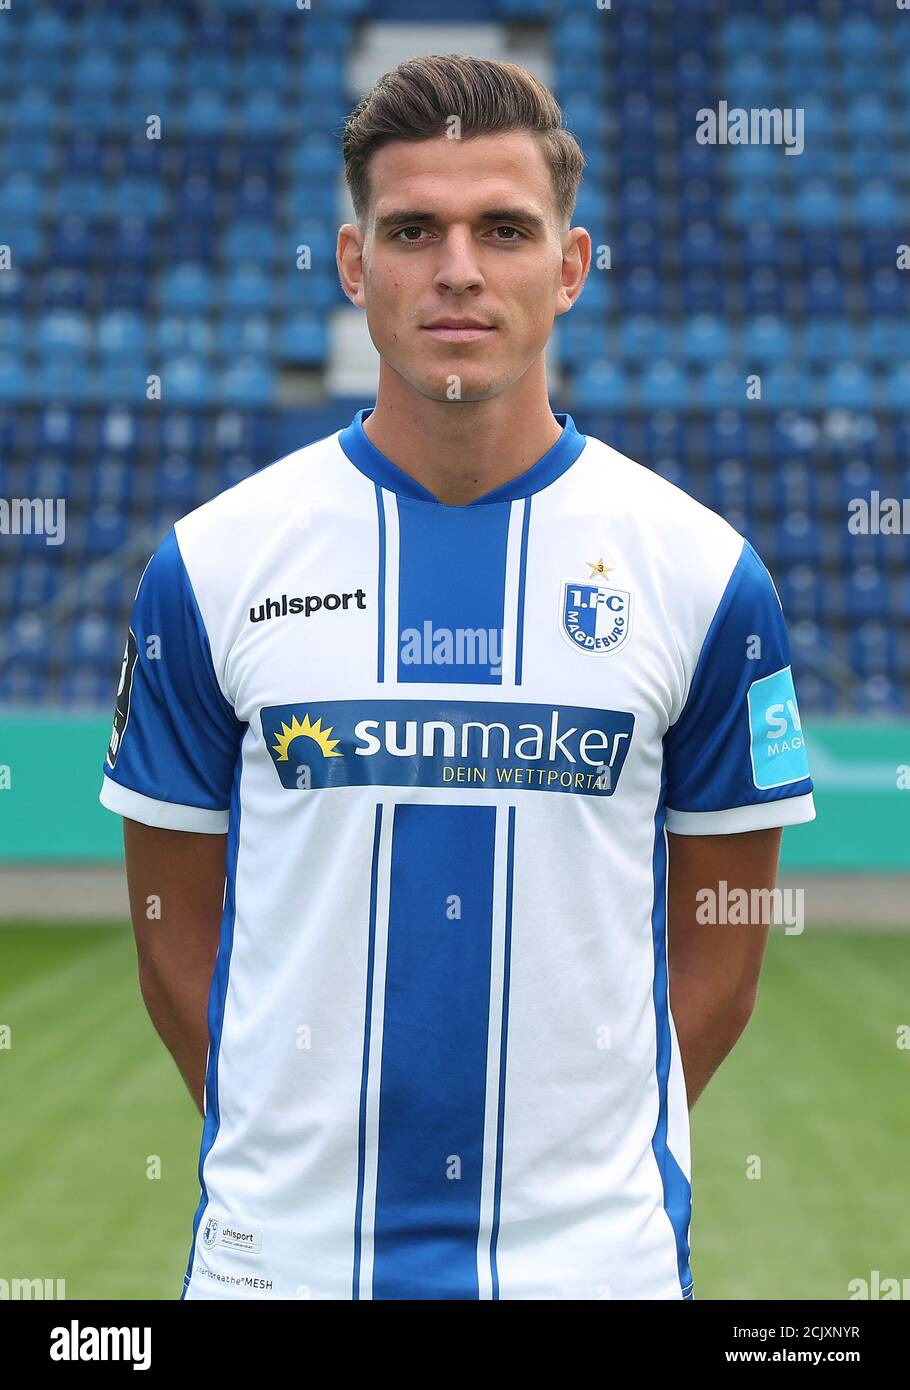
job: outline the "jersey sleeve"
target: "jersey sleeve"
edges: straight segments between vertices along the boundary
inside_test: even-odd
[[[791,668],[789,640],[781,604],[770,575],[750,543],[746,541],[704,640],[683,710],[664,737],[666,828],[674,833],[696,835],[741,832],[810,821],[816,817],[812,783]]]
[[[227,830],[233,779],[244,728],[222,691],[214,669],[208,636],[173,527],[146,566],[135,597],[120,675],[111,740],[104,763],[100,801],[110,810],[149,825],[206,833],[222,833]]]

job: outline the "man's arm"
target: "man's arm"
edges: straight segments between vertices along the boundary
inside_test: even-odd
[[[152,827],[124,817],[124,840],[131,915],[136,944],[141,993],[154,1026],[169,1049],[200,1111],[204,1111],[204,1080],[208,1045],[207,1004],[218,944],[225,889],[227,836]]]
[[[782,831],[781,827],[756,831],[699,836],[668,833],[668,934],[670,1006],[680,1046],[690,1111],[712,1075],[742,1034],[754,1007],[769,925],[760,921],[738,926],[697,921],[700,890],[711,889],[715,902],[725,879],[727,892],[775,887]]]

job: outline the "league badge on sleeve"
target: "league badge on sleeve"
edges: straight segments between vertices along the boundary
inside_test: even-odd
[[[750,731],[750,749],[754,785],[761,791],[801,781],[810,775],[791,669],[788,665],[779,671],[753,681],[747,693]]]
[[[605,583],[586,581],[566,580],[562,587],[560,607],[560,630],[575,649],[590,654],[605,655],[619,650],[628,639],[631,619],[631,594],[627,591]]]
[[[110,767],[115,767],[120,744],[129,719],[132,686],[138,651],[135,634],[130,626],[121,665],[115,708],[115,713],[107,757],[107,761]]]

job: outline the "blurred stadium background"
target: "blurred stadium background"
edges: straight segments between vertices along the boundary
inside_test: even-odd
[[[908,1156],[908,1055],[895,1040],[909,1020],[907,943],[910,824],[901,768],[910,763],[910,571],[907,535],[851,534],[846,525],[852,498],[910,498],[910,315],[898,248],[910,240],[910,15],[888,0],[518,0],[229,0],[12,2],[0,10],[0,498],[64,499],[66,538],[0,533],[0,1022],[12,1031],[0,1054],[0,1278],[65,1278],[67,1297],[178,1297],[195,1208],[199,1119],[138,998],[121,863],[121,823],[96,801],[130,606],[145,561],[175,518],[291,449],[338,429],[375,396],[377,364],[363,314],[344,299],[333,262],[337,225],[351,219],[337,139],[344,116],[377,76],[408,55],[453,51],[520,61],[552,86],[588,161],[575,219],[608,251],[570,314],[558,320],[548,356],[552,407],[717,509],[754,542],[775,578],[791,628],[796,679],[816,788],[817,822],[785,832],[782,883],[805,891],[805,933],[773,932],[759,1005],[747,1033],[694,1112],[693,1264],[696,1298],[846,1298],[848,1279],[910,1275],[903,1179]],[[707,146],[695,141],[696,111],[728,106],[803,109],[806,149],[790,158],[779,145]],[[764,1162],[760,1182],[744,1177],[751,1155]],[[760,374],[761,399],[746,399],[748,375]],[[161,1156],[161,1179],[147,1177],[149,1155]]]

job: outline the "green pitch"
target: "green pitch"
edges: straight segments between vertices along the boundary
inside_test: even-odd
[[[694,1197],[692,1239],[696,1299],[845,1299],[850,1279],[910,1277],[910,1235],[905,1218],[910,1142],[910,1052],[897,1049],[898,1028],[910,1025],[907,989],[910,935],[834,930],[771,938],[756,1012],[747,1031],[693,1111]],[[201,1119],[145,1012],[138,987],[132,936],[120,928],[0,926],[0,1024],[12,1030],[9,1050],[0,1047],[0,1279],[65,1279],[67,1298],[177,1298],[182,1287],[198,1190],[196,1174]]]

